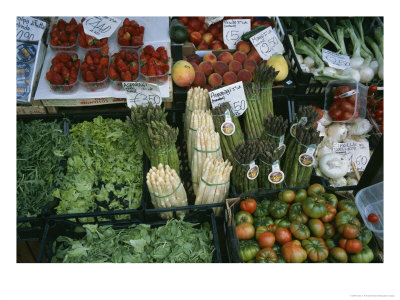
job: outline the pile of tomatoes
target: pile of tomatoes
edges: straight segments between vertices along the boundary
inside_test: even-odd
[[[375,120],[378,125],[381,132],[383,132],[383,112],[384,102],[383,97],[378,90],[377,86],[372,84],[369,88],[367,107],[370,115]]]
[[[241,200],[240,209],[235,215],[236,233],[239,240],[239,256],[243,262],[274,263],[331,262],[339,262],[368,263],[374,260],[374,255],[368,244],[372,238],[372,233],[366,226],[362,225],[357,217],[358,211],[354,201],[348,199],[338,200],[336,195],[326,192],[323,186],[319,184],[313,184],[306,190],[302,189],[295,192],[291,190],[280,191],[275,200],[264,199],[258,202],[254,199]]]
[[[329,114],[331,118],[335,121],[350,121],[355,120],[358,116],[358,111],[360,104],[357,100],[358,93],[354,93],[344,98],[345,93],[348,93],[356,89],[352,86],[338,86],[334,92],[334,99],[333,97],[334,102],[329,110]]]

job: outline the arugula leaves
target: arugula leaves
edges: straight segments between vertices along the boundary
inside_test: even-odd
[[[142,156],[143,152],[130,121],[122,121],[118,119],[104,119],[100,116],[90,122],[86,121],[72,126],[70,133],[72,144],[68,151],[67,172],[60,187],[54,191],[53,195],[61,200],[56,209],[58,214],[85,213],[83,212],[131,209],[139,208],[142,196],[143,170]]]
[[[53,253],[52,262],[85,263],[105,262],[158,263],[210,263],[212,260],[212,255],[215,249],[213,242],[213,235],[209,223],[204,223],[198,228],[198,224],[191,223],[175,219],[171,219],[163,226],[153,228],[145,224],[133,225],[128,228],[115,230],[111,226],[83,225],[87,234],[81,240],[76,240],[63,236],[59,236],[53,246]]]

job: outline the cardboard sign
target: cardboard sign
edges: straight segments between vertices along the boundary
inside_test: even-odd
[[[121,20],[116,18],[108,17],[86,17],[84,22],[83,23],[83,27],[85,34],[95,37],[97,39],[107,38],[110,37],[119,26],[121,22]]]
[[[41,40],[43,33],[47,26],[46,22],[30,17],[17,17],[16,22],[17,36],[16,40],[27,41],[37,41]]]
[[[277,54],[284,54],[284,49],[283,45],[271,26],[270,26],[257,34],[250,38],[251,43],[253,44],[259,54],[264,60],[268,60],[272,55]]]
[[[241,36],[245,33],[251,30],[251,20],[249,19],[231,19],[227,20],[223,20],[223,34],[224,42],[228,47],[230,49],[234,49],[236,48],[236,44],[241,40]]]
[[[236,117],[243,114],[247,108],[247,103],[242,81],[241,81],[234,84],[209,92],[210,101],[213,108],[220,106],[223,103],[228,102],[230,105],[233,113]]]
[[[322,60],[326,62],[330,67],[338,69],[343,70],[350,68],[350,57],[348,56],[339,54],[328,50],[323,48],[322,51]]]
[[[224,17],[205,17],[205,23],[209,26],[218,22],[224,19],[222,18]]]
[[[127,104],[129,108],[133,106],[147,106],[151,102],[154,106],[161,105],[162,99],[160,91],[157,85],[141,82],[123,82],[123,87],[127,94]]]
[[[333,148],[334,153],[345,155],[350,161],[348,172],[353,172],[353,169],[351,165],[351,162],[354,162],[356,166],[358,171],[364,171],[369,161],[370,157],[369,142],[348,142],[346,143],[334,143]]]

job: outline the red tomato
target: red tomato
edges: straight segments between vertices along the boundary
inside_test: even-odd
[[[383,106],[384,106],[383,100],[379,102],[379,108],[383,110]]]
[[[368,218],[367,218],[370,223],[377,223],[379,220],[379,218],[376,214],[372,213],[368,215]]]
[[[383,116],[378,116],[377,114],[376,118],[375,118],[377,123],[381,124],[383,121]]]
[[[348,120],[352,119],[353,117],[353,113],[349,112],[345,111],[347,112],[343,112],[341,116],[341,120],[345,121]]]
[[[361,252],[363,247],[361,241],[360,241],[357,239],[349,239],[345,245],[345,248],[346,252],[351,253],[356,253]]]
[[[333,120],[340,120],[342,113],[343,112],[339,110],[333,106],[332,106],[329,111],[329,114]]]
[[[237,236],[240,240],[245,239],[251,239],[254,237],[255,233],[255,229],[253,225],[245,222],[246,223],[242,223],[236,226],[236,232]]]
[[[348,240],[344,238],[340,238],[339,241],[339,246],[344,249],[346,249],[346,245]]]
[[[258,238],[258,242],[261,248],[266,248],[271,247],[274,245],[275,241],[275,235],[271,232],[265,231],[267,232],[263,232]]]
[[[370,86],[369,87],[369,92],[374,93],[377,91],[377,86],[376,85],[372,85]]]
[[[354,111],[354,105],[353,105],[350,103],[346,101],[345,101],[341,102],[341,103],[340,107],[342,111],[347,112],[353,113]]]
[[[257,204],[255,200],[253,199],[249,199],[241,201],[240,206],[241,210],[249,212],[251,214],[256,210],[257,206]]]
[[[383,116],[383,109],[379,109],[381,108],[377,109],[376,114],[377,117],[382,116]]]
[[[286,228],[282,227],[279,227],[276,231],[275,233],[276,241],[282,245],[292,240],[291,232]]]

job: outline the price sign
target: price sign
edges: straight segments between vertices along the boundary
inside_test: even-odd
[[[16,23],[17,35],[17,40],[26,41],[37,41],[41,40],[43,33],[47,26],[46,22],[30,17],[17,17]]]
[[[370,157],[369,142],[348,142],[346,143],[334,143],[333,148],[334,153],[345,155],[348,159],[350,161],[349,168],[348,172],[353,172],[353,169],[351,165],[351,162],[354,162],[356,166],[358,171],[364,171],[369,161]]]
[[[284,49],[283,45],[274,31],[271,26],[270,26],[257,34],[250,38],[251,43],[253,44],[259,54],[264,60],[268,60],[272,55],[277,54],[284,54]]]
[[[247,108],[247,103],[242,81],[241,81],[234,84],[209,92],[210,101],[213,108],[217,107],[224,103],[228,102],[230,105],[233,113],[236,117],[243,114]]]
[[[83,27],[85,34],[95,37],[97,39],[107,38],[110,37],[119,26],[121,22],[121,20],[116,18],[108,17],[86,17],[84,22],[83,23]]]
[[[350,57],[345,55],[338,54],[336,53],[323,48],[322,51],[322,58],[330,67],[343,70],[350,68]]]
[[[222,18],[224,17],[205,17],[205,23],[209,26],[218,22],[224,19]]]
[[[133,106],[147,106],[151,102],[154,106],[161,105],[162,99],[160,91],[158,85],[150,84],[142,82],[123,82],[123,88],[125,89],[127,96],[127,104],[129,108]]]
[[[241,36],[245,33],[251,30],[251,20],[249,19],[231,19],[227,20],[223,20],[223,34],[224,42],[228,47],[230,49],[234,49],[236,48],[236,44],[241,40]]]

